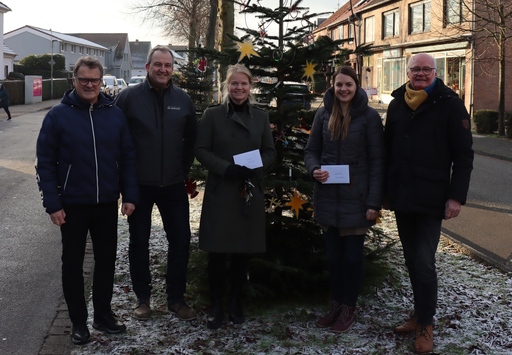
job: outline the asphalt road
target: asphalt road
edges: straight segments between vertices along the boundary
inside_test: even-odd
[[[55,315],[57,307],[62,296],[60,273],[60,255],[61,251],[60,234],[58,228],[52,225],[42,206],[36,183],[34,166],[35,154],[35,142],[45,111],[16,117],[10,122],[0,120],[0,321],[0,354],[5,355],[17,354],[24,355],[37,354],[42,344]]]

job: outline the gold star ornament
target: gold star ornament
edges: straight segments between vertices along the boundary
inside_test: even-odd
[[[316,64],[312,63],[313,62],[306,61],[306,66],[304,70],[304,74],[302,77],[310,78],[312,80],[310,81],[314,81],[313,74],[314,76]]]
[[[236,50],[240,52],[239,60],[237,61],[239,62],[246,56],[250,59],[252,54],[258,57],[260,57],[260,56],[254,49],[253,44],[251,39],[247,38],[242,42],[234,42],[240,47]]]
[[[294,192],[294,196],[292,197],[290,202],[286,203],[285,206],[290,206],[291,210],[295,211],[296,218],[298,218],[300,208],[301,209],[303,209],[302,205],[306,203],[307,201],[308,200],[303,200],[301,196],[296,189]]]

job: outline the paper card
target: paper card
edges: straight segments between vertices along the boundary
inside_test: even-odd
[[[263,167],[263,165],[259,149],[255,149],[257,150],[254,150],[239,154],[233,156],[234,162],[236,164],[248,167],[248,168],[253,169],[261,167]]]
[[[349,165],[322,165],[321,170],[329,171],[329,177],[323,184],[346,184],[350,183]]]

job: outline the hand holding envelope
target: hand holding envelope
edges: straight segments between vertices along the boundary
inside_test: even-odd
[[[248,168],[253,169],[263,167],[261,156],[259,149],[255,149],[257,150],[254,150],[239,154],[233,156],[234,162],[235,164],[247,167]]]
[[[349,165],[322,165],[320,170],[326,171],[330,174],[326,181],[323,182],[323,184],[349,184],[350,180]]]

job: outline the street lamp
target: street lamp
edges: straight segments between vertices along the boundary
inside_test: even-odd
[[[50,77],[51,75],[51,99],[53,99],[53,78],[53,69],[55,62],[53,58],[54,51],[53,47],[53,43],[56,42],[58,42],[59,41],[55,39],[51,39],[51,59],[49,63],[50,64],[51,72]]]

